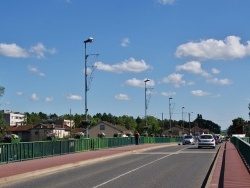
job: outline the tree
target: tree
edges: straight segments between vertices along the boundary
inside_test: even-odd
[[[2,97],[4,93],[5,88],[1,86],[0,87],[0,97]]]
[[[236,129],[239,125],[243,125],[245,122],[245,120],[243,118],[239,117],[237,118],[232,120],[232,122],[233,124],[229,126],[228,130],[227,131],[227,132],[229,135],[234,134],[236,133]]]
[[[4,139],[3,138],[6,133],[7,126],[6,122],[4,118],[4,112],[2,111],[0,111],[0,141]],[[1,86],[0,87],[0,96],[1,98],[4,94],[4,92],[5,88]],[[1,103],[0,105],[1,107]]]
[[[7,124],[5,120],[3,114],[5,113],[2,111],[0,111],[0,143],[3,139],[3,138],[6,134]]]

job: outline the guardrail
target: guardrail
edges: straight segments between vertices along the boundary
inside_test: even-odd
[[[83,152],[91,150],[97,150],[106,148],[119,147],[130,145],[134,145],[136,140],[132,137],[123,137],[125,138],[117,137],[112,138],[95,138],[73,139],[62,140],[50,141],[24,142],[16,143],[0,143],[0,163],[6,163],[20,161],[37,159],[38,158],[43,158],[47,157],[67,154],[79,152]],[[182,138],[164,137],[140,137],[140,144],[163,143],[177,142],[181,142]]]
[[[249,168],[250,166],[250,138],[248,137],[241,138],[239,137],[233,137],[232,136],[231,141],[235,146],[238,151],[241,155],[248,166]]]

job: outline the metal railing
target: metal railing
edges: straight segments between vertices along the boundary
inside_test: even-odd
[[[6,163],[20,161],[37,159],[38,158],[42,158],[73,153],[82,152],[93,150],[97,150],[107,148],[120,147],[130,145],[134,145],[136,140],[132,137],[123,137],[125,138],[117,137],[112,138],[95,138],[73,139],[62,140],[50,141],[24,142],[16,143],[0,143],[0,163]],[[181,138],[157,137],[140,137],[140,144],[166,143],[175,142],[181,142]]]
[[[233,143],[240,154],[241,155],[248,166],[249,168],[250,166],[250,138],[248,137],[241,138],[237,137],[232,137],[231,140],[232,144]]]

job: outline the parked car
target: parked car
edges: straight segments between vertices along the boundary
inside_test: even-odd
[[[198,148],[205,147],[210,147],[215,148],[216,143],[214,138],[212,134],[203,134],[199,136],[198,141]]]
[[[195,138],[191,135],[185,135],[183,138],[182,144],[185,145],[186,144],[190,144],[194,145],[195,143]]]

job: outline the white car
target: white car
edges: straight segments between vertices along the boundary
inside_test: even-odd
[[[183,138],[182,144],[185,145],[186,144],[190,144],[194,145],[195,144],[195,140],[193,136],[191,135],[185,135]]]
[[[212,134],[203,134],[199,136],[198,141],[198,148],[205,147],[210,147],[215,148],[216,142],[215,144],[215,140]]]

